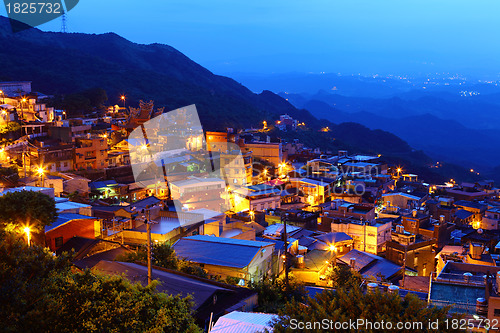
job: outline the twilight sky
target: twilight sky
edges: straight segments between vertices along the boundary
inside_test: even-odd
[[[68,28],[70,32],[100,33],[114,32],[136,43],[162,43],[171,45],[202,65],[219,74],[237,73],[308,72],[322,72],[401,74],[426,73],[447,71],[474,74],[499,75],[500,69],[500,0],[467,1],[459,0],[310,0],[254,0],[250,1],[232,0],[149,0],[143,1],[119,0],[82,0],[68,15]],[[57,20],[41,26],[42,30],[60,31],[61,21]],[[1,5],[0,14],[5,16],[5,8]]]

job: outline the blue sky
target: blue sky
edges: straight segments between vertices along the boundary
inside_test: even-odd
[[[369,0],[310,0],[265,0],[240,1],[236,0],[148,0],[144,1],[114,0],[82,0],[68,15],[69,32],[101,33],[113,31],[136,43],[162,43],[171,45],[199,63],[218,73],[244,72],[248,73],[297,72],[390,73],[402,73],[444,71],[495,74],[500,73],[500,2],[496,0],[469,1],[453,0]],[[59,20],[40,26],[42,30],[60,31]],[[0,14],[5,15],[5,8],[1,7]]]

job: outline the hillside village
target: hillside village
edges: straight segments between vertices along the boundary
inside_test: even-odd
[[[194,294],[196,322],[202,327],[208,327],[214,319],[232,313],[236,320],[250,320],[243,314],[236,316],[233,311],[250,314],[258,302],[256,293],[248,285],[275,276],[293,278],[304,285],[311,295],[332,285],[326,274],[334,266],[345,266],[363,276],[364,288],[404,294],[411,293],[435,306],[451,306],[453,311],[469,316],[479,315],[492,320],[500,316],[500,191],[490,179],[471,183],[451,179],[442,185],[429,183],[404,165],[393,165],[380,154],[371,156],[347,150],[331,151],[307,146],[296,138],[288,142],[269,134],[270,128],[276,128],[291,135],[308,124],[285,113],[271,123],[264,120],[255,128],[229,128],[225,131],[213,131],[189,116],[189,107],[168,118],[169,110],[157,107],[152,100],[128,106],[126,95],[121,96],[119,105],[111,105],[89,117],[76,118],[49,106],[50,96],[32,92],[31,82],[18,82],[0,82],[1,169],[0,196],[13,192],[30,191],[44,193],[55,201],[58,218],[42,232],[27,236],[30,243],[44,245],[56,254],[74,251],[73,263],[77,268],[103,271],[112,275],[124,274],[130,281],[148,284],[148,278],[164,281],[164,292],[181,295]],[[170,243],[177,256],[206,272],[206,278],[154,266],[149,272],[146,262],[122,262],[120,258],[141,248]]]

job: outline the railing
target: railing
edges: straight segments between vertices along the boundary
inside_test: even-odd
[[[437,282],[445,282],[464,285],[485,286],[485,279],[481,276],[474,275],[467,277],[466,277],[462,274],[445,273],[441,273],[436,279]]]
[[[429,305],[440,307],[450,306],[451,307],[451,311],[456,310],[461,310],[462,312],[471,313],[475,313],[476,311],[476,304],[474,303],[468,303],[456,302],[441,300],[430,300]]]

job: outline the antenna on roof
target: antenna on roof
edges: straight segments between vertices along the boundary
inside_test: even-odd
[[[61,16],[62,21],[61,26],[61,32],[63,33],[67,33],[67,13],[63,8],[63,14]]]

